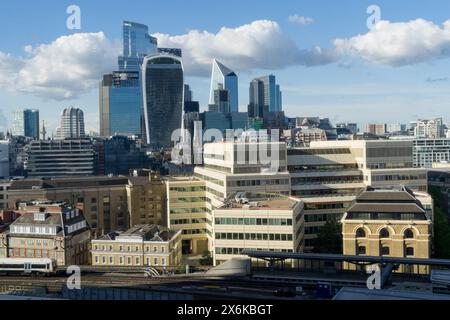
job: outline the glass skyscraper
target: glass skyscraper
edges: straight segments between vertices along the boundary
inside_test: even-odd
[[[142,98],[139,72],[129,72],[124,71],[120,72],[114,72],[108,75],[105,75],[101,84],[100,93],[100,136],[105,137],[116,135],[134,136],[142,134]]]
[[[168,54],[158,54],[145,57],[142,68],[142,77],[145,130],[147,142],[153,149],[172,148],[173,146],[171,139],[173,131],[182,128],[182,120],[184,100],[184,73],[182,61],[180,57]]]
[[[140,71],[143,59],[146,55],[154,54],[157,53],[157,39],[150,35],[148,26],[130,21],[124,21],[123,26],[123,55],[119,57],[118,62],[120,71]]]
[[[22,136],[31,138],[35,139],[39,139],[39,110],[25,109],[27,110],[19,110],[14,112],[13,115],[12,131],[12,135],[17,136]]]
[[[273,75],[266,76],[254,79],[250,84],[250,95],[249,112],[249,116],[253,118],[258,117],[262,118],[265,113],[270,112],[281,112],[283,108],[282,107],[282,93],[280,89],[280,86],[276,84],[276,77]]]
[[[216,106],[217,111],[221,108],[217,105],[218,90],[228,90],[228,96],[229,108],[228,112],[239,112],[238,87],[238,78],[235,72],[234,72],[215,59],[214,58],[213,64],[211,82],[210,98],[209,102],[210,106]]]

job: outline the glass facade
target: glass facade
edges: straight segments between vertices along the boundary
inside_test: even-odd
[[[126,21],[123,24],[123,41],[124,45],[123,50],[123,56],[119,56],[119,71],[139,71],[145,55],[153,54],[157,52],[157,39],[149,35],[149,30],[148,26],[142,24]]]
[[[263,117],[263,114],[270,112],[281,112],[283,108],[282,107],[282,93],[279,85],[276,84],[276,78],[273,74],[259,78],[255,79],[250,83],[250,100],[249,109],[250,117]]]
[[[20,110],[13,113],[13,117],[12,134],[16,136],[23,136],[35,139],[39,139],[39,110],[33,110],[27,109],[25,110]]]
[[[230,112],[238,112],[239,108],[238,97],[238,78],[235,72],[234,72],[216,60],[214,60],[213,65],[211,83],[210,99],[209,104],[211,105],[215,105],[216,97],[216,90],[226,90],[229,92],[228,96],[230,107]]]
[[[184,73],[182,63],[180,58],[174,55],[160,54],[144,58],[143,71],[143,94],[145,123],[147,143],[154,149],[168,148],[172,148],[173,144],[171,138],[174,131],[182,127],[182,119],[184,100]]]
[[[105,137],[115,135],[124,135],[129,136],[142,134],[141,124],[142,106],[142,98],[139,72],[114,72],[113,74],[105,76],[103,80],[100,102],[101,126],[100,134]]]

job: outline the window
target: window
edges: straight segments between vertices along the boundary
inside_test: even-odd
[[[389,238],[390,236],[389,231],[385,228],[383,228],[380,232],[380,238]]]
[[[390,254],[390,248],[385,246],[384,245],[381,249],[381,255],[384,256],[389,256]]]
[[[365,255],[366,253],[366,247],[364,246],[359,246],[357,250],[357,254],[360,255]]]
[[[406,257],[413,257],[414,255],[414,248],[412,247],[408,247],[407,246],[406,251],[405,253]]]
[[[359,238],[366,238],[366,233],[364,229],[363,228],[359,228],[356,232],[356,237]]]
[[[404,238],[407,239],[412,239],[414,238],[414,234],[412,230],[411,229],[407,229],[404,234]]]

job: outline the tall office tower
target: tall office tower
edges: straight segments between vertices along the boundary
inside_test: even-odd
[[[0,140],[0,180],[9,178],[10,174],[9,155],[9,151],[10,145],[9,141],[5,140]]]
[[[282,112],[282,94],[280,88],[280,86],[276,84],[276,77],[273,75],[266,76],[254,79],[250,84],[250,91],[249,112],[253,118],[258,117],[262,118],[265,113],[270,112]]]
[[[151,36],[150,35],[148,26],[130,21],[123,21],[123,55],[118,57],[119,71],[140,71],[143,60],[145,56],[157,53],[157,39]]]
[[[238,91],[238,78],[235,72],[234,72],[215,59],[214,58],[213,62],[211,84],[209,104],[212,105],[216,105],[216,90],[227,90],[230,107],[230,112],[238,112],[239,108]]]
[[[111,74],[104,75],[102,82],[100,84],[99,106],[100,118],[100,136],[105,137],[116,135],[124,135],[129,136],[142,134],[143,130],[142,91],[140,83],[140,76],[138,71],[118,71]]]
[[[446,162],[450,162],[450,139],[445,138],[439,139],[432,139],[423,138],[419,139],[413,139],[414,147],[414,167],[423,168],[432,168],[436,164]]]
[[[20,110],[13,112],[12,136],[23,136],[35,139],[39,139],[39,110],[24,109],[26,110]]]
[[[386,132],[387,127],[386,124],[369,124],[367,128],[367,132],[370,134],[377,135],[382,135],[386,134],[387,130]]]
[[[184,100],[185,102],[189,102],[193,101],[193,94],[192,90],[191,90],[189,85],[185,84],[184,87]]]
[[[28,172],[28,177],[50,177],[86,176],[94,174],[94,150],[92,140],[63,140],[59,141],[53,140],[45,141],[34,141],[29,144],[27,151],[27,160],[25,164],[25,168]]]
[[[158,53],[175,55],[176,56],[180,58],[182,58],[182,49],[178,48],[158,48],[157,51]]]
[[[84,114],[82,110],[74,107],[69,107],[71,108],[67,108],[62,112],[60,126],[57,130],[57,139],[76,139],[85,137],[85,133]]]
[[[174,131],[183,127],[182,121],[184,101],[184,72],[182,59],[176,56],[168,54],[159,54],[145,57],[142,68],[142,76],[143,98],[145,125],[145,129],[147,144],[156,149],[173,147],[172,136]]]
[[[418,120],[416,126],[414,130],[414,134],[416,138],[422,138],[437,139],[442,138],[445,136],[444,132],[444,128],[443,119],[441,118],[435,118],[437,119],[427,120]]]

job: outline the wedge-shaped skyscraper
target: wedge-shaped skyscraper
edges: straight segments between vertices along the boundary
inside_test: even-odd
[[[145,57],[142,68],[143,103],[144,107],[145,129],[147,143],[154,149],[168,149],[174,147],[171,138],[174,131],[182,128],[182,119],[184,100],[184,71],[181,57],[165,53],[158,54]]]
[[[218,61],[214,59],[213,63],[211,83],[210,100],[209,102],[210,106],[216,106],[220,111],[219,104],[223,104],[223,101],[217,101],[217,97],[224,96],[223,91],[228,91],[229,108],[228,112],[238,112],[239,108],[238,95],[238,78],[235,72],[228,68]]]

